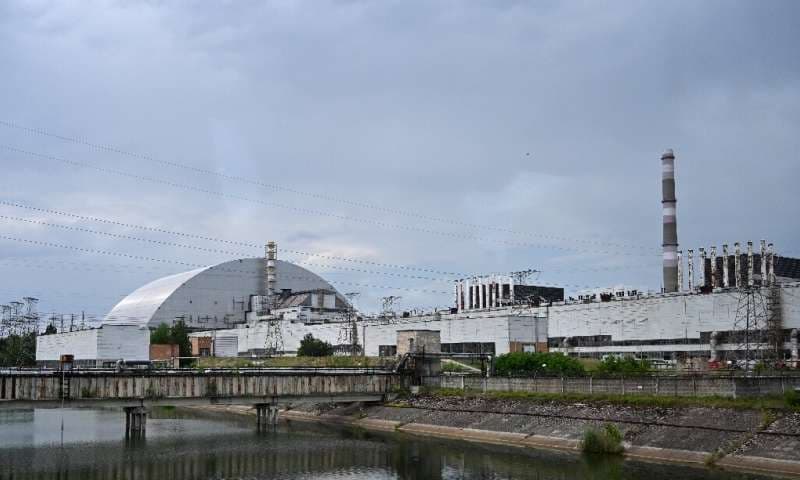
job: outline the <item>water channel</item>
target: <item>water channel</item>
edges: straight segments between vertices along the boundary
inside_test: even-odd
[[[281,422],[275,431],[258,433],[252,417],[169,409],[156,409],[148,420],[146,440],[124,441],[124,417],[120,410],[67,409],[55,410],[32,410],[0,410],[0,479],[157,479],[161,480],[216,479],[337,479],[409,479],[420,480],[457,479],[536,480],[685,479],[765,479],[769,477],[678,466],[643,463],[612,458],[589,458],[573,454],[476,445],[467,443],[414,437],[398,434],[378,434],[354,429],[295,422]]]

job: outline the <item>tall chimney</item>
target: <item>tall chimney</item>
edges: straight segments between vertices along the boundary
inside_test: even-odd
[[[723,244],[722,248],[723,262],[723,285],[722,283],[723,288],[730,288],[729,273],[729,255],[728,244]]]
[[[748,279],[748,286],[750,287],[754,286],[754,267],[753,246],[753,242],[748,240],[747,245],[747,257]]]
[[[664,291],[668,293],[678,291],[678,264],[677,253],[678,245],[676,215],[675,178],[675,158],[672,150],[668,149],[662,156],[662,205],[663,227],[663,279]]]
[[[687,265],[688,271],[688,290],[691,294],[694,290],[694,266],[693,253],[693,249],[689,249],[688,252],[688,267]]]
[[[680,250],[677,252],[678,266],[678,291],[683,291],[683,283],[684,283],[683,279],[684,275],[683,270],[683,258],[682,260],[683,254]]]
[[[739,242],[735,242],[734,246],[735,254],[735,260],[734,264],[735,274],[735,288],[741,288],[742,286],[741,256],[741,250]]]
[[[760,242],[760,249],[761,271],[761,285],[765,287],[768,283],[767,260],[767,253],[766,240],[762,239]]]
[[[270,310],[274,309],[275,302],[276,280],[276,267],[277,247],[274,241],[267,242],[266,251],[267,255],[266,260],[266,295],[267,305]]]

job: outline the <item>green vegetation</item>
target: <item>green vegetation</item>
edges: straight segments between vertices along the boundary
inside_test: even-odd
[[[36,338],[35,332],[24,335],[10,335],[4,338],[0,338],[0,366],[7,367],[24,367],[35,366]]]
[[[602,429],[597,429],[591,428],[584,432],[583,438],[580,446],[583,452],[590,453],[621,454],[624,449],[622,443],[622,435],[618,428],[612,424],[605,424]]]
[[[796,390],[788,390],[784,396],[784,400],[789,407],[800,411],[800,393]]]
[[[151,336],[150,341],[151,344],[172,344],[170,330],[169,326],[165,323],[161,323],[156,329],[151,332]]]
[[[58,333],[56,326],[53,324],[49,324],[46,328],[42,335],[49,335]]]
[[[189,330],[184,321],[176,321],[171,328],[165,323],[160,324],[156,329],[151,332],[150,344],[171,344],[179,346],[179,355],[182,357],[188,357],[192,356],[191,344],[189,338]]]
[[[309,333],[301,341],[297,353],[298,356],[303,357],[327,357],[333,355],[333,348],[331,344],[320,339],[316,339],[313,335]]]
[[[756,397],[733,398],[716,396],[700,397],[687,397],[640,395],[611,395],[561,394],[526,392],[489,391],[485,393],[465,391],[458,389],[424,389],[425,393],[435,396],[450,397],[480,397],[496,399],[519,400],[537,402],[583,403],[598,404],[607,404],[631,406],[671,408],[678,407],[706,407],[757,410],[771,409],[778,410],[796,410],[800,409],[787,401],[787,397],[779,395]]]
[[[514,352],[498,356],[495,362],[495,371],[498,376],[525,375],[566,376],[582,376],[586,374],[584,367],[577,359],[558,353],[536,353]]]
[[[598,364],[595,369],[595,373],[602,375],[639,375],[651,373],[651,365],[649,361],[645,360],[640,360],[630,357],[621,358],[612,356],[606,358]]]

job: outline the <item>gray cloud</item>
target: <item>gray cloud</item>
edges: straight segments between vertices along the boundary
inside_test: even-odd
[[[684,247],[769,237],[782,252],[799,254],[797,189],[800,113],[800,57],[796,53],[798,7],[795,2],[568,2],[443,2],[337,2],[115,3],[4,2],[0,7],[0,108],[3,118],[173,161],[375,206],[531,233],[529,237],[394,214],[220,179],[1,128],[0,143],[258,200],[250,202],[182,190],[1,152],[3,197],[45,207],[255,243],[274,238],[291,250],[334,252],[385,263],[399,263],[459,272],[506,271],[531,267],[543,269],[542,282],[596,285],[627,283],[659,289],[660,200],[659,157],[665,147],[675,148],[678,159],[679,235]],[[1,242],[3,258],[38,255],[125,270],[89,272],[58,264],[51,269],[2,266],[4,296],[42,291],[51,309],[106,311],[114,302],[104,296],[123,294],[156,274],[125,266],[142,262]],[[18,225],[4,220],[0,229],[5,234],[195,263],[211,263],[225,256]],[[330,280],[449,291],[449,285],[359,273],[326,271]],[[436,235],[265,206],[266,202],[442,232]],[[449,296],[406,292],[404,306],[448,304]],[[375,308],[379,296],[392,290],[363,287],[362,307]],[[576,251],[511,245],[510,241],[573,247]],[[642,250],[607,246],[607,242],[653,249],[655,256],[631,255]],[[118,233],[139,234],[124,228],[87,225]],[[88,292],[85,297],[56,294],[65,290]],[[595,267],[614,269],[589,272],[567,271]],[[3,215],[29,214],[2,207]]]

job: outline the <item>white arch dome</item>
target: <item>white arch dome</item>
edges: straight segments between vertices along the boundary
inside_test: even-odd
[[[251,295],[263,295],[265,291],[265,258],[247,258],[222,263],[160,278],[141,287],[122,299],[104,318],[103,324],[135,324],[154,328],[163,323],[170,325],[177,319],[183,318],[190,327],[209,329],[230,327],[231,319],[243,320]],[[340,300],[347,302],[329,283],[311,271],[288,262],[276,260],[276,288],[279,292],[285,289],[297,292],[323,289],[333,291]]]

